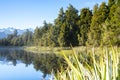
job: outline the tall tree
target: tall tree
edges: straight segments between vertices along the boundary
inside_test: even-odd
[[[38,46],[39,44],[40,46],[40,41],[39,43],[41,35],[40,32],[40,28],[36,27],[36,29],[34,31],[34,35],[33,36],[34,40],[34,44]]]
[[[112,25],[111,26],[111,30],[114,34],[113,38],[116,39],[114,41],[115,45],[118,44],[120,45],[120,21],[119,23],[120,19],[120,6],[118,6],[111,21]]]
[[[119,32],[120,26],[119,24],[118,26],[119,22],[119,15],[120,17],[119,13],[120,15],[119,11],[120,11],[117,4],[113,3],[115,4],[111,4],[113,5],[109,7],[110,11],[109,12],[109,16],[104,25],[103,39],[103,45],[107,45],[112,44],[114,45],[118,43],[119,41],[118,37],[119,38],[118,36],[120,31]]]
[[[43,31],[43,34],[40,40],[41,40],[42,47],[43,46],[52,46],[53,43],[52,38],[53,35],[52,34],[53,30],[52,32],[53,25],[50,23],[48,24],[47,22],[47,31],[44,27],[46,26],[43,26],[41,30]]]
[[[101,29],[103,28],[102,25],[106,20],[109,14],[108,15],[109,12],[108,7],[104,1],[97,10],[98,11],[93,11],[96,13],[93,14],[92,21],[90,28],[90,34],[89,32],[88,36],[89,34],[88,43],[96,46],[99,46],[101,43],[102,35],[101,37],[102,30]]]
[[[62,34],[61,27],[62,27],[64,22],[65,22],[65,14],[63,8],[60,8],[60,10],[58,16],[55,20],[54,22],[55,24],[53,28],[53,32],[54,36],[53,35],[53,40],[57,47],[58,46],[62,46],[63,44],[63,40],[62,42],[63,38],[60,34],[60,31]]]
[[[80,33],[78,37],[79,37],[79,44],[81,45],[85,45],[86,42],[88,38],[88,35],[87,35],[90,29],[90,27],[92,16],[92,11],[87,8],[83,8],[81,11],[79,22],[79,27]]]
[[[61,8],[59,12],[58,16],[55,20],[55,24],[53,32],[54,36],[53,41],[55,42],[56,46],[62,46],[64,42],[63,39],[63,37],[62,32],[63,34],[65,33],[61,31],[62,27],[65,22],[65,14],[63,8]]]
[[[32,41],[33,37],[33,33],[27,29],[21,36],[23,41],[23,44],[26,45],[32,45],[33,43],[32,44],[33,39]]]
[[[48,24],[45,20],[43,23],[42,30],[44,30],[45,33],[49,28]]]
[[[77,10],[71,5],[69,5],[69,6],[65,12],[65,21],[61,27],[60,34],[60,38],[62,38],[61,41],[63,41],[62,44],[63,42],[62,46],[70,46],[70,44],[74,46],[78,45],[78,36],[77,38],[78,30],[77,32],[78,28],[77,22],[78,20],[78,10]]]

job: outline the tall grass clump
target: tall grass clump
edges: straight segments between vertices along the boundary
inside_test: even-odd
[[[74,54],[70,54],[70,56],[66,56],[64,52],[62,53],[66,62],[68,65],[69,66],[65,69],[61,69],[63,70],[57,72],[54,77],[55,77],[55,80],[120,80],[120,69],[119,60],[120,52],[118,48],[116,47],[114,47],[108,48],[105,47],[100,49],[102,50],[98,53],[97,52],[95,49],[96,48],[92,48],[90,52],[84,53],[76,53],[73,49],[72,52]],[[87,58],[85,59],[83,60],[85,61],[81,61],[81,58]],[[83,54],[86,54],[87,56],[88,57],[84,57]]]

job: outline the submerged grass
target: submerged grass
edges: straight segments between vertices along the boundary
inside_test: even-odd
[[[120,67],[119,62],[120,50],[116,47],[112,47],[110,48],[104,47],[99,54],[97,52],[96,54],[95,48],[91,48],[93,49],[89,52],[87,53],[77,53],[73,50],[72,49],[72,54],[69,55],[71,56],[66,55],[64,51],[62,53],[68,65],[67,69],[63,69],[60,71],[58,71],[57,75],[54,76],[55,80],[120,80]],[[81,61],[81,60],[83,57],[84,61]],[[85,58],[87,59],[84,59]]]

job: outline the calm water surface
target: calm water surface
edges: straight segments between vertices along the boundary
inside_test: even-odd
[[[0,80],[53,80],[53,77],[51,75],[52,70],[56,71],[59,70],[61,62],[62,63],[64,63],[64,60],[63,59],[59,57],[54,54],[46,54],[48,53],[38,54],[34,53],[26,52],[22,50],[16,49],[11,49],[13,48],[9,49],[5,48],[6,49],[0,49]]]

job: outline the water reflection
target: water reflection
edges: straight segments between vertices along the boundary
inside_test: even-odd
[[[0,50],[0,60],[5,62],[4,63],[12,62],[15,67],[17,63],[21,62],[23,63],[26,64],[26,66],[30,65],[32,62],[34,57],[33,57],[34,55],[32,53],[28,53],[22,50],[18,50],[18,49],[2,49],[2,50]],[[33,56],[32,56],[33,55]]]
[[[37,71],[40,71],[44,74],[43,77],[46,77],[47,74],[51,74],[51,72],[53,69],[55,73],[57,70],[60,70],[60,65],[67,66],[63,63],[65,63],[64,59],[61,57],[55,54],[51,53],[51,54],[49,53],[39,54],[28,52],[22,50],[16,49],[0,49],[0,60],[2,63],[3,64],[7,64],[16,66],[16,65],[20,63],[24,63],[26,66],[26,67],[32,64]]]
[[[39,55],[35,55],[35,58],[33,62],[35,69],[38,70],[42,71],[45,75],[44,76],[47,74],[50,74],[53,69],[55,73],[58,69],[59,71],[61,67],[60,68],[61,65],[66,66],[66,65],[62,63],[64,63],[66,62],[62,59],[64,58],[59,57],[54,54],[43,54]]]

